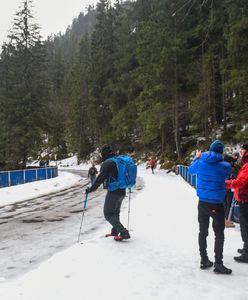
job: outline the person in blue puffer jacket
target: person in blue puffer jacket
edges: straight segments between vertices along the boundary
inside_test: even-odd
[[[207,254],[207,240],[210,217],[213,219],[213,228],[215,235],[215,245],[214,249],[215,253],[215,257],[214,272],[222,274],[231,274],[233,270],[226,268],[223,264],[223,257],[224,235],[225,224],[224,203],[226,192],[225,180],[228,179],[231,173],[231,165],[223,160],[223,156],[224,144],[219,140],[215,140],[210,146],[209,151],[201,153],[201,151],[197,150],[196,155],[189,169],[189,174],[197,174],[197,196],[199,197],[198,210],[199,232],[199,249],[201,258],[200,269],[206,269],[213,266],[213,262],[210,261]]]

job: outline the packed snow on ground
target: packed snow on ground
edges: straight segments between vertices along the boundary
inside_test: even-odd
[[[200,270],[199,265],[198,242],[197,199],[194,189],[190,186],[178,175],[157,170],[153,176],[150,171],[140,166],[138,172],[145,182],[145,188],[131,200],[130,217],[130,228],[131,240],[116,242],[111,238],[105,238],[104,234],[110,230],[108,223],[98,230],[93,231],[89,238],[85,238],[82,230],[81,243],[76,244],[65,251],[58,253],[34,270],[14,280],[2,282],[0,286],[0,300],[67,300],[71,299],[100,300],[143,300],[156,299],[167,300],[204,299],[219,300],[233,299],[246,300],[248,296],[248,288],[247,283],[248,269],[246,264],[239,264],[233,260],[237,248],[242,246],[239,227],[226,229],[225,237],[224,262],[226,266],[233,269],[233,275],[215,275],[212,269],[206,270]],[[213,260],[213,243],[214,239],[211,226],[208,241],[209,257]],[[126,226],[128,218],[128,208],[121,211],[121,219]],[[83,217],[87,219],[87,210]]]

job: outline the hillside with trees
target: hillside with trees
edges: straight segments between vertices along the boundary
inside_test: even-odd
[[[218,137],[227,143],[248,142],[248,2],[243,0],[233,1],[195,0],[156,0],[118,1],[100,0],[95,8],[89,7],[87,13],[80,13],[65,33],[52,36],[44,42],[40,39],[38,26],[32,23],[32,0],[25,0],[23,4],[23,9],[16,15],[8,42],[3,45],[0,60],[0,160],[1,165],[10,168],[25,166],[28,159],[37,158],[44,149],[51,157],[56,154],[60,159],[74,152],[82,159],[102,143],[114,144],[123,151],[154,152],[163,159],[182,162],[191,150],[197,146],[199,140],[205,140],[206,147],[212,138]]]

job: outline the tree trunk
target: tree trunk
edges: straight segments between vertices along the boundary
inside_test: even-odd
[[[180,139],[180,135],[179,126],[180,128],[179,121],[179,106],[178,87],[178,80],[177,61],[177,26],[176,13],[174,16],[174,28],[175,48],[174,63],[174,67],[175,93],[174,113],[174,135],[176,150],[179,162],[180,160],[181,162],[182,155],[181,150]]]
[[[225,84],[225,76],[226,75],[222,74],[222,110],[223,124],[223,128],[225,133],[227,128],[226,119],[226,99]]]

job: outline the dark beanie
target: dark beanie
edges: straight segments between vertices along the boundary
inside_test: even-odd
[[[240,147],[243,148],[241,149],[248,150],[248,143],[244,144]]]
[[[111,153],[113,153],[113,148],[109,145],[105,144],[101,147],[100,152],[102,157],[104,158]]]
[[[224,148],[224,147],[223,143],[219,140],[215,140],[210,146],[209,150],[212,151],[219,153],[221,153],[222,155]]]

